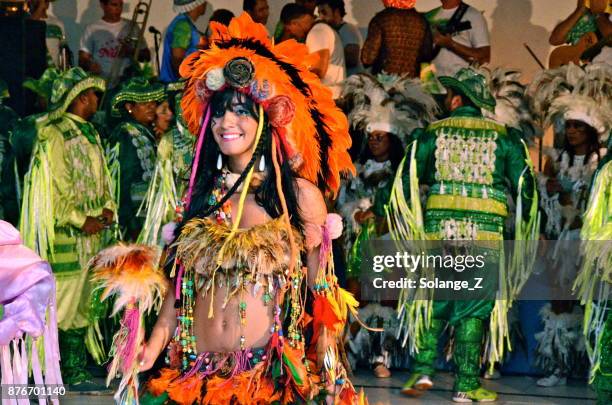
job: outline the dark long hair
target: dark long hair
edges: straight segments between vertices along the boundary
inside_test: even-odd
[[[264,128],[258,144],[252,158],[234,185],[228,192],[223,200],[215,204],[210,205],[210,197],[214,187],[215,179],[222,173],[216,166],[220,150],[212,135],[211,123],[206,130],[204,142],[198,164],[198,170],[190,204],[184,215],[184,219],[175,232],[175,237],[180,234],[182,228],[190,219],[207,217],[233,194],[244,181],[248,172],[260,156],[264,156],[267,166],[267,174],[262,182],[255,191],[255,200],[258,205],[264,208],[267,214],[274,219],[282,215],[282,208],[279,195],[276,186],[276,173],[272,165],[272,136],[271,129],[264,115]],[[281,144],[280,148],[282,163],[279,162],[282,187],[292,225],[303,231],[303,223],[299,212],[295,182],[297,176],[289,164],[289,157]],[[231,89],[216,93],[211,99],[212,115],[217,111],[230,109],[233,101],[237,98],[239,103],[243,104],[255,119],[259,119],[257,105],[247,96]]]
[[[405,149],[400,139],[397,135],[387,132],[387,136],[389,137],[389,159],[391,162],[392,169],[396,171],[404,156]],[[370,159],[375,159],[367,143],[367,135],[365,140],[366,144],[360,158],[360,163],[363,164]]]
[[[587,134],[587,139],[588,147],[587,151],[585,155],[585,164],[589,160],[591,156],[595,154],[598,158],[598,161],[601,160],[600,152],[599,137],[596,129],[586,123],[582,121],[578,121],[584,126]],[[567,135],[565,135],[564,142],[563,150],[566,151],[569,157],[569,167],[573,166],[574,162],[575,152],[574,148],[566,139]],[[558,159],[560,162],[561,158],[561,154]]]

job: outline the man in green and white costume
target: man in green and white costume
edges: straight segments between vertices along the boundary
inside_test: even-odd
[[[466,240],[483,242],[501,254],[505,222],[508,212],[505,189],[507,183],[517,203],[517,239],[534,239],[537,232],[537,202],[531,166],[519,131],[483,117],[482,110],[494,111],[496,103],[488,88],[485,77],[468,68],[462,68],[454,77],[444,76],[438,78],[447,90],[445,105],[451,117],[430,124],[426,129],[416,129],[412,135],[413,143],[408,148],[405,164],[398,170],[387,212],[390,231],[395,240],[428,240],[433,241]],[[511,303],[508,294],[503,295],[504,300],[478,300],[450,301],[416,300],[405,294],[400,300],[400,318],[414,358],[413,373],[402,389],[405,394],[417,396],[433,386],[431,379],[437,354],[438,339],[447,322],[455,328],[453,359],[456,367],[453,402],[487,402],[496,400],[497,393],[482,388],[479,380],[483,337],[490,317],[489,353],[492,361],[500,361],[507,335],[506,313]],[[419,197],[419,185],[429,186],[423,221]],[[520,271],[528,260],[512,262],[512,267]],[[490,271],[496,275],[503,268],[497,264]],[[525,281],[526,275],[523,269],[518,279]],[[533,256],[533,252],[520,252],[524,256]],[[522,207],[526,207],[528,212],[523,213]],[[514,291],[511,285],[506,291]],[[528,217],[527,224],[521,220]]]
[[[80,68],[73,68],[61,74],[54,82],[50,100],[48,120],[39,126],[30,169],[26,175],[20,227],[25,245],[33,249],[44,259],[50,262],[57,282],[57,307],[60,338],[61,364],[63,379],[72,389],[82,391],[97,391],[102,388],[91,381],[91,375],[85,370],[87,363],[85,338],[87,327],[90,323],[90,308],[89,304],[91,292],[87,263],[95,254],[112,242],[113,234],[108,228],[116,219],[116,205],[111,194],[111,182],[99,136],[89,121],[99,106],[97,93],[105,90],[104,79],[90,76]]]

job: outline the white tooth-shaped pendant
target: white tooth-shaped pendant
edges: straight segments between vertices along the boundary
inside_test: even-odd
[[[259,170],[260,172],[264,172],[265,170],[265,158],[263,154],[260,159],[259,166]]]
[[[218,170],[221,170],[222,168],[223,163],[222,159],[222,155],[223,154],[219,153],[217,162],[217,166],[216,166]]]

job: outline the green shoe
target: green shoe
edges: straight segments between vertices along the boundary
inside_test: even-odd
[[[412,373],[407,381],[402,388],[401,391],[402,394],[414,397],[418,397],[422,396],[425,392],[433,387],[433,384],[429,376],[417,373]]]
[[[497,400],[497,393],[480,387],[477,389],[465,392],[455,392],[452,397],[453,402],[461,403],[484,402],[493,402]]]

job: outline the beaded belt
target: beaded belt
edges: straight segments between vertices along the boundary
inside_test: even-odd
[[[202,352],[196,356],[193,365],[182,378],[187,378],[197,373],[202,378],[213,375],[217,375],[221,377],[229,377],[251,369],[268,358],[264,348],[248,349],[231,352]]]

